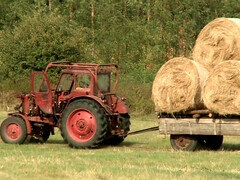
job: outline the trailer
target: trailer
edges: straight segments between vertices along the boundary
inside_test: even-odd
[[[202,110],[194,110],[186,112],[179,113],[173,114],[161,113],[157,112],[158,122],[158,126],[148,128],[128,133],[128,136],[131,135],[141,134],[146,132],[157,131],[162,135],[170,135],[170,144],[174,150],[189,151],[193,151],[200,148],[203,149],[214,150],[218,150],[222,146],[223,140],[223,136],[240,136],[240,116],[234,115],[221,116],[221,115],[213,113],[206,109]]]
[[[214,150],[218,150],[222,146],[223,140],[223,136],[240,136],[240,116],[234,115],[228,115],[224,116],[217,114],[213,113],[206,109],[202,110],[195,110],[182,113],[172,114],[158,113],[158,120],[159,134],[170,135],[170,141],[171,145],[174,150],[193,151],[200,147],[205,149]]]

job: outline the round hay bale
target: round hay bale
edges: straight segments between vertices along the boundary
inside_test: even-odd
[[[201,95],[201,88],[204,82],[208,76],[208,72],[202,65],[198,63],[183,57],[177,57],[179,58],[174,58],[165,63],[159,70],[157,74],[153,83],[152,92],[152,99],[155,105],[155,111],[160,112],[173,113],[178,112],[185,111],[197,108],[201,108],[203,105]]]
[[[240,59],[240,19],[234,18],[217,18],[209,23],[203,28],[199,34],[193,49],[192,58],[196,61],[202,64],[206,68],[210,71],[210,70],[223,61],[228,60],[235,60]]]
[[[222,115],[233,114],[240,115],[240,63],[239,61],[229,60],[231,61],[226,61],[221,63],[214,68],[210,74],[203,87],[203,89],[202,94],[205,106],[210,110],[216,113],[218,113]]]

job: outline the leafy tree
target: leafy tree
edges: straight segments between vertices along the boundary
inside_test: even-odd
[[[70,23],[60,16],[53,13],[48,14],[44,14],[36,12],[31,17],[27,16],[13,29],[7,29],[1,34],[0,39],[1,44],[0,49],[0,54],[1,62],[5,65],[4,73],[4,77],[12,77],[20,74],[25,75],[29,73],[29,71],[36,70],[43,70],[50,61],[59,61],[63,60],[76,61],[82,61],[87,60],[85,53],[87,46],[82,42],[85,42],[85,29],[80,26],[76,26]]]

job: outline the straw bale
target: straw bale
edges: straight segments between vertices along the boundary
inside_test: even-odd
[[[240,115],[240,61],[231,60],[223,62],[216,66],[210,74],[203,87],[202,95],[203,97],[204,103],[208,109],[216,113],[223,115],[231,114],[235,114]]]
[[[178,57],[170,60],[163,65],[159,70],[157,74],[153,83],[152,92],[152,99],[155,105],[155,111],[160,112],[174,113],[175,112],[186,111],[192,109],[199,108],[203,106],[201,95],[201,88],[208,75],[208,71],[200,64],[198,63],[183,57]]]
[[[203,28],[199,34],[193,49],[192,58],[196,61],[202,64],[206,69],[210,70],[223,61],[228,60],[236,60],[240,59],[240,19],[234,18],[217,18],[209,23]]]

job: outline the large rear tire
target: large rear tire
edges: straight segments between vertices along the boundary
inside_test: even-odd
[[[81,99],[73,102],[64,110],[60,123],[61,134],[64,139],[71,147],[78,148],[95,148],[99,146],[103,142],[105,134],[106,134],[107,126],[106,116],[104,111],[102,107],[97,103],[92,100],[85,99]]]
[[[23,144],[25,141],[27,137],[27,129],[26,124],[24,120],[18,117],[9,117],[3,121],[1,125],[0,132],[2,140],[6,143],[13,144]]]

